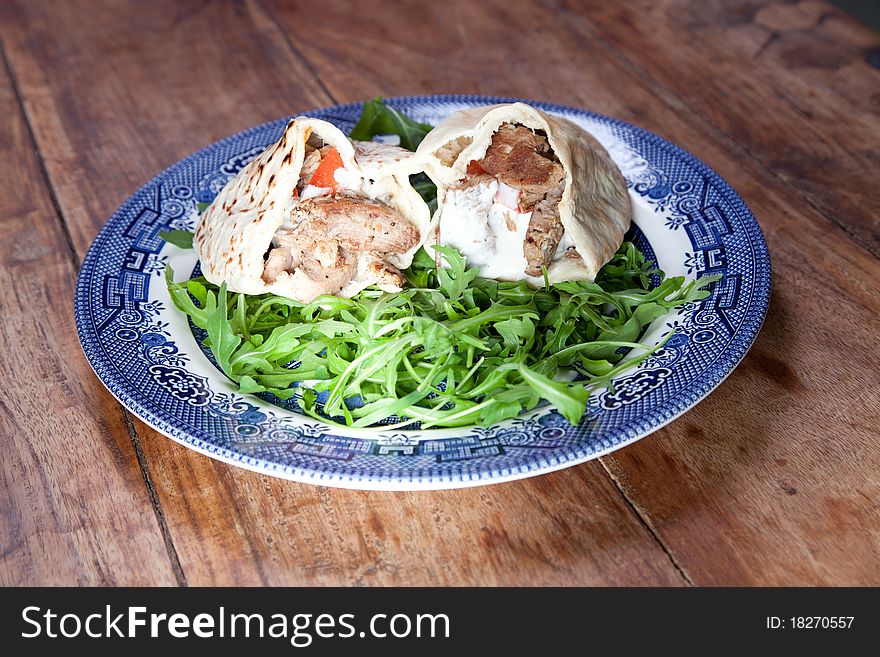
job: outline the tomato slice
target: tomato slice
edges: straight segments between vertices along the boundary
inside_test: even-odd
[[[467,164],[466,173],[471,175],[478,174],[482,174],[486,172],[476,160],[473,160]]]
[[[319,165],[310,179],[308,184],[317,187],[335,189],[337,185],[334,175],[336,170],[343,167],[343,162],[336,148],[331,148],[323,157]]]

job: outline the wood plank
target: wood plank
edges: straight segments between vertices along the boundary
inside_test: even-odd
[[[714,56],[720,51],[727,55],[762,65],[756,72],[760,76],[766,68],[773,70],[773,84],[782,86],[782,92],[794,99],[789,83],[793,79],[833,94],[846,112],[861,111],[880,115],[880,94],[878,90],[876,69],[868,61],[868,54],[880,46],[879,34],[828,2],[809,0],[782,3],[776,0],[712,0],[693,5],[674,0],[657,3],[632,3],[643,17],[662,21],[665,31],[674,20],[684,32],[702,40],[700,46],[710,45]],[[585,15],[603,25],[603,36],[606,32],[602,7],[580,3]],[[715,56],[707,58],[710,66],[714,65]]]
[[[693,3],[685,0],[643,0],[628,3],[582,2],[564,4],[572,25],[586,38],[607,41],[626,62],[653,77],[685,101],[689,111],[697,111],[732,137],[874,255],[880,255],[880,190],[874,181],[880,149],[880,70],[866,62],[867,47],[880,48],[880,34],[870,32],[824,2],[779,3],[746,1]]]
[[[856,46],[870,42],[870,36],[822,2],[823,12],[765,2],[715,2],[694,4],[681,0],[636,3],[492,2],[469,8],[456,1],[421,10],[404,2],[393,24],[385,11],[358,12],[352,2],[332,2],[323,7],[325,19],[316,25],[299,20],[300,5],[269,0],[268,5],[339,100],[356,100],[372,94],[398,95],[426,89],[433,93],[501,93],[547,99],[586,98],[586,106],[602,112],[606,100],[595,93],[593,87],[570,88],[584,78],[597,79],[600,87],[611,87],[617,97],[625,97],[608,65],[584,54],[609,41],[614,52],[604,52],[603,57],[626,53],[627,78],[642,87],[649,76],[674,92],[676,108],[683,114],[700,113],[806,198],[828,219],[877,256],[880,252],[880,192],[871,175],[876,168],[880,118],[847,101],[838,88],[824,81],[846,74],[848,95],[864,99],[880,113],[880,71],[867,64]],[[789,39],[799,43],[811,38],[810,50],[827,72],[801,77],[802,66],[789,65]],[[778,35],[755,61],[733,47],[737,40],[746,40],[743,50],[753,44],[737,31],[752,21],[757,32]],[[624,110],[645,127],[652,129],[650,99],[644,97]],[[785,30],[786,22],[799,26],[809,19],[819,27]],[[356,14],[358,30],[341,30]],[[362,58],[363,52],[383,52],[383,57]],[[437,62],[443,62],[443,76],[436,76]],[[834,38],[848,45],[832,49]],[[724,41],[723,29],[728,27],[732,36]],[[589,70],[574,71],[575,61]],[[754,9],[743,18],[744,4]],[[564,41],[570,46],[567,52],[557,46]]]
[[[0,421],[0,585],[113,585],[175,584],[175,577],[119,405],[104,390],[95,378],[80,349],[70,307],[76,270],[71,251],[62,231],[7,70],[0,64],[0,156],[6,164],[0,195],[0,228],[4,237],[0,258],[0,354],[0,378],[3,382]]]
[[[624,499],[596,462],[527,480],[482,488],[441,492],[395,493],[348,491],[286,482],[227,466],[199,456],[158,436],[149,436],[144,447],[161,483],[163,501],[190,584],[300,585],[678,585],[685,583],[659,546],[634,518]]]
[[[877,466],[880,455],[875,429],[878,409],[876,369],[862,355],[873,351],[880,282],[877,259],[855,246],[848,235],[744,147],[692,110],[665,86],[621,59],[620,53],[577,27],[577,17],[555,15],[552,5],[493,3],[448,3],[426,16],[405,5],[397,16],[410,17],[412,24],[386,26],[383,11],[358,16],[359,30],[347,29],[351,5],[325,2],[323,24],[305,27],[288,4],[270,3],[268,7],[340,101],[372,96],[450,91],[536,97],[583,106],[634,121],[679,143],[709,163],[738,189],[762,222],[774,261],[774,298],[765,327],[753,352],[727,382],[689,414],[652,437],[604,461],[691,580],[699,584],[877,583],[879,575]],[[846,176],[847,163],[824,162],[827,176]],[[390,43],[387,58],[357,58],[357,53],[379,51],[381,43]],[[435,82],[433,61],[443,61],[442,82]]]
[[[764,220],[774,267],[774,290],[770,310],[759,338],[741,366],[710,398],[652,438],[604,459],[607,466],[688,575],[704,585],[877,585],[880,581],[880,449],[876,440],[880,411],[879,375],[874,364],[861,356],[876,351],[876,316],[880,309],[880,268],[872,258],[812,228],[782,202],[767,195],[761,181],[746,170],[735,183]]]
[[[217,463],[176,445],[137,422],[137,429],[188,584],[346,584],[607,583],[680,584],[685,581],[597,463],[531,481],[449,493],[386,494],[324,489],[275,480]],[[131,3],[115,3],[93,13],[88,28],[52,32],[55,22],[76,27],[81,7],[75,3],[17,4],[4,38],[56,190],[78,252],[82,253],[103,220],[127,194],[163,166],[217,137],[265,120],[329,103],[327,96],[258,4]],[[137,21],[129,17],[137,5]]]
[[[45,148],[49,176],[59,198],[78,253],[83,254],[108,216],[134,191],[166,167],[203,146],[243,129],[330,102],[304,66],[291,56],[282,36],[254,3],[154,2],[70,2],[58,0],[41,3],[20,2],[0,4],[0,28],[41,148]],[[70,27],[59,32],[58,24]]]

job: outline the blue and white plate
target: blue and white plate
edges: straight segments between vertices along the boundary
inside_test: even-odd
[[[500,482],[540,474],[590,460],[638,440],[679,416],[709,394],[740,362],[760,329],[770,297],[771,273],[766,243],[754,216],[730,186],[695,157],[658,136],[618,120],[568,107],[526,100],[547,112],[569,118],[589,130],[605,145],[626,176],[634,204],[633,240],[670,275],[722,274],[710,297],[653,322],[642,341],[655,345],[673,330],[675,334],[660,351],[615,381],[615,390],[594,394],[582,422],[574,427],[548,406],[491,427],[406,431],[346,430],[330,426],[256,396],[240,394],[204,354],[185,316],[171,304],[162,276],[165,266],[171,263],[179,280],[196,270],[196,255],[165,243],[156,234],[164,229],[194,229],[197,202],[208,202],[252,158],[279,137],[288,119],[277,120],[217,142],[167,169],[126,201],[101,230],[84,260],[76,289],[75,317],[83,350],[101,381],[132,412],[170,438],[206,455],[249,469],[284,478],[331,486],[387,490],[452,488]],[[390,99],[385,102],[418,120],[436,125],[451,112],[472,106],[511,102],[515,99],[469,96],[428,96]],[[360,114],[360,103],[309,112],[349,132]]]

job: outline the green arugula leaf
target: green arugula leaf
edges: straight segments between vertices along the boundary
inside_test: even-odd
[[[578,383],[564,383],[555,381],[520,363],[519,372],[525,382],[542,398],[552,403],[571,424],[578,424],[585,411],[589,394],[583,385]]]
[[[169,231],[162,231],[158,233],[159,237],[167,242],[184,249],[193,249],[193,239],[194,233],[189,231],[179,230],[171,230]]]
[[[479,270],[475,268],[467,268],[465,258],[456,250],[451,247],[438,245],[432,245],[432,249],[442,255],[443,259],[449,267],[436,269],[440,289],[450,301],[457,301],[462,295],[464,291],[479,275]]]
[[[415,151],[422,139],[432,130],[433,126],[415,121],[404,114],[390,107],[384,103],[380,96],[364,103],[360,119],[349,135],[353,140],[370,141],[374,136],[384,134],[394,134],[400,136],[400,146],[408,150]]]
[[[221,286],[218,294],[216,307],[208,315],[206,328],[211,344],[211,350],[224,373],[231,378],[236,379],[236,373],[231,364],[231,358],[235,350],[241,342],[241,337],[235,334],[227,316],[227,297],[225,281]]]
[[[574,281],[545,285],[537,291],[524,282],[486,280],[452,247],[433,247],[443,266],[438,266],[431,252],[420,248],[405,274],[411,286],[393,295],[371,287],[350,299],[323,295],[306,305],[275,295],[227,295],[225,284],[218,287],[200,277],[176,284],[172,268],[166,267],[165,279],[173,304],[209,333],[206,341],[221,369],[246,393],[270,393],[282,399],[295,399],[305,412],[324,421],[359,427],[407,427],[418,421],[424,428],[494,424],[536,407],[543,400],[550,401],[569,422],[578,422],[584,413],[590,391],[613,387],[613,380],[657,350],[638,342],[647,327],[679,305],[706,299],[717,276],[688,281],[681,277],[666,278],[630,243],[625,243],[592,282]],[[583,373],[585,381],[571,382],[574,370]],[[317,403],[319,391],[327,393],[324,403]]]
[[[494,323],[494,328],[502,337],[506,345],[515,349],[522,347],[528,348],[531,344],[535,336],[536,324],[539,318],[538,314],[529,312],[519,317],[514,317]]]
[[[214,295],[205,290],[204,297],[199,299],[200,305],[196,305],[190,296],[189,288],[193,281],[188,281],[184,283],[173,283],[174,272],[171,266],[167,265],[164,272],[166,284],[173,303],[180,310],[188,315],[196,326],[203,329],[207,327],[209,316],[213,308],[214,299]],[[193,285],[194,289],[198,290],[197,286]]]

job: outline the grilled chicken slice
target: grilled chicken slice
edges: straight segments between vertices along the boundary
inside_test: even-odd
[[[417,229],[393,210],[381,204],[356,197],[338,196],[329,196],[310,199],[301,202],[293,210],[291,219],[297,230],[302,230],[321,238],[337,241],[350,250],[383,253],[399,253],[406,252],[417,244],[419,237]]]
[[[357,261],[354,255],[340,246],[339,242],[317,239],[303,231],[282,229],[277,232],[273,241],[273,247],[268,254],[262,280],[268,283],[274,282],[283,271],[303,275],[322,288],[320,293],[333,293],[348,284],[355,277]]]
[[[347,196],[327,196],[300,201],[291,212],[292,227],[282,227],[275,234],[271,248],[266,256],[263,280],[271,285],[283,273],[290,275],[297,290],[297,298],[310,300],[322,294],[336,294],[359,275],[374,279],[377,286],[388,291],[399,291],[406,280],[401,272],[381,259],[381,254],[406,252],[416,245],[419,237],[417,229],[390,208],[363,198]]]
[[[376,278],[376,286],[385,291],[390,292],[397,292],[401,290],[406,281],[406,279],[402,272],[395,267],[375,257],[369,256],[370,259],[366,267],[368,276]]]
[[[266,257],[264,270],[262,275],[262,279],[265,283],[270,284],[274,283],[282,272],[294,270],[301,263],[298,261],[294,261],[293,254],[289,246],[279,246],[275,245],[269,251]]]

